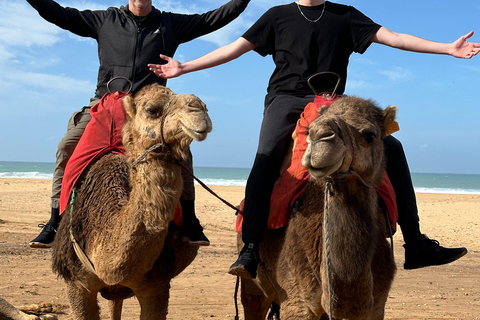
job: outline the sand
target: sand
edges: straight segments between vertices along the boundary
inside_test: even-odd
[[[408,271],[403,269],[404,251],[402,247],[403,242],[400,230],[394,237],[395,258],[398,270],[386,307],[386,319],[480,319],[480,241],[479,237],[480,217],[480,195],[422,194],[417,194],[421,220],[422,231],[445,246],[465,246],[470,251],[467,255],[451,264]],[[52,304],[57,313],[58,319],[70,319],[68,303],[64,282],[53,274],[50,267],[50,249],[30,249],[27,243],[39,233],[37,224],[46,222],[49,216],[49,206],[50,180],[1,178],[0,183],[0,297],[23,309],[27,305]],[[180,275],[172,281],[168,319],[176,320],[195,319],[226,319],[235,317],[234,292],[236,278],[226,273],[229,266],[236,259],[234,222],[235,218],[234,211],[201,188],[197,187],[196,210],[212,246],[201,248],[195,261]],[[243,197],[244,187],[210,187],[226,200],[236,205]],[[138,319],[139,307],[136,298],[131,298],[124,303],[123,319]],[[102,309],[102,319],[106,319],[106,300],[98,298]],[[240,319],[244,319],[240,304]]]

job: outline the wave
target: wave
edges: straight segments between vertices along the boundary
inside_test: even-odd
[[[475,195],[480,194],[480,188],[477,188],[478,183],[471,185],[464,185],[468,187],[441,187],[437,186],[423,187],[425,186],[415,187],[415,193],[426,193],[449,194],[470,194]],[[228,178],[214,178],[200,175],[199,179],[207,185],[226,186],[238,186],[245,187],[247,181],[246,174],[242,177]],[[12,171],[8,172],[0,172],[0,178],[14,178],[37,179],[53,179],[53,173],[36,171],[28,171],[24,172],[18,171]],[[417,183],[421,185],[425,183]],[[471,186],[474,188],[467,188]],[[199,184],[195,181],[197,185]]]
[[[453,188],[437,188],[415,187],[414,189],[416,193],[428,193],[449,194],[480,194],[480,190],[474,189]]]
[[[38,179],[52,179],[54,174],[50,173],[45,173],[39,172],[33,171],[35,172],[0,172],[0,178],[17,178]]]
[[[204,184],[208,185],[227,186],[246,186],[246,180],[230,179],[210,179],[206,178],[204,179],[200,179]],[[195,180],[195,184],[199,184],[196,182]]]

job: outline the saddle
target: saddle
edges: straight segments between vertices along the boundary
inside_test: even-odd
[[[321,95],[316,95],[313,102],[307,104],[298,121],[292,136],[294,142],[292,155],[285,170],[283,170],[273,189],[270,204],[270,209],[267,229],[273,230],[286,226],[291,216],[291,208],[306,186],[309,176],[308,170],[301,165],[301,160],[307,147],[307,132],[309,124],[318,117],[318,110],[323,106],[328,106],[336,100],[336,95],[333,99],[329,99]],[[383,201],[388,212],[390,220],[392,231],[396,231],[396,227],[398,218],[398,212],[394,190],[386,172],[384,172],[383,179],[380,185],[375,188],[377,192]],[[244,200],[242,200],[239,207],[236,223],[236,229],[237,233],[242,234]],[[391,134],[395,129],[388,128],[387,134]]]

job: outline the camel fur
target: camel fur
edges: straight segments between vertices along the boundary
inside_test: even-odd
[[[30,315],[23,312],[19,310],[5,300],[1,298],[0,299],[0,320],[39,320],[40,318],[35,315]]]
[[[161,85],[153,84],[142,89],[134,97],[126,96],[122,102],[127,115],[122,134],[126,155],[106,154],[88,168],[77,190],[70,219],[70,207],[67,207],[65,215],[61,222],[53,249],[53,270],[66,281],[73,319],[99,320],[99,308],[96,300],[98,293],[110,301],[109,306],[111,319],[121,319],[122,300],[136,295],[141,308],[140,319],[166,319],[168,304],[170,281],[190,264],[196,256],[198,249],[182,242],[179,236],[179,229],[171,222],[181,194],[183,186],[179,161],[186,159],[192,140],[202,141],[213,128],[204,103],[194,95],[176,94]],[[70,238],[70,229],[94,268],[94,272],[89,271],[79,260],[72,246]],[[163,143],[163,148],[155,149],[135,166],[130,166],[149,148],[158,143]]]
[[[346,96],[337,100],[329,107],[322,107],[316,120],[309,125],[306,151],[302,159],[302,165],[309,169],[310,175],[306,188],[295,205],[290,222],[286,228],[266,231],[260,247],[260,261],[257,278],[253,280],[242,279],[241,295],[246,320],[264,320],[271,303],[280,305],[281,320],[303,319],[307,320],[330,319],[371,320],[384,319],[385,305],[396,269],[392,252],[386,238],[387,222],[374,187],[381,182],[385,166],[383,143],[386,123],[394,119],[396,112],[396,107],[389,107],[382,111],[372,101]],[[238,241],[239,248],[243,245],[239,236]]]

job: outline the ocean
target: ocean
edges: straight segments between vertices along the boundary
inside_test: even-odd
[[[480,194],[480,175],[476,174],[457,174],[435,173],[412,173],[412,179],[414,186],[416,192],[423,193],[473,194]],[[208,185],[237,186],[245,186],[250,170],[249,168],[202,167],[194,167],[194,175],[204,183]],[[22,178],[51,179],[53,175],[54,163],[30,162],[10,162],[0,161],[0,178]]]

